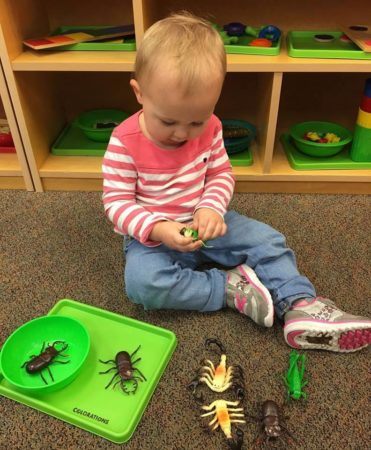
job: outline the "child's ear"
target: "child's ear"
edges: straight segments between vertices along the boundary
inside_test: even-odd
[[[139,84],[136,79],[131,79],[130,81],[130,85],[132,88],[139,104],[142,104],[143,102],[142,97],[142,93]]]

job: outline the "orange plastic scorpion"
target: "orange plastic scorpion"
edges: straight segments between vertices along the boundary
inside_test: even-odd
[[[239,366],[229,366],[227,369],[225,349],[221,342],[216,339],[206,339],[204,347],[209,348],[211,344],[216,344],[219,348],[221,354],[219,364],[215,367],[212,361],[208,359],[203,360],[200,364],[206,364],[198,371],[198,375],[194,378],[188,386],[196,397],[196,388],[202,383],[205,383],[212,391],[220,393],[225,391],[231,387],[235,390],[236,396],[240,401],[244,395],[244,381],[242,368]],[[202,400],[202,396],[198,398]]]
[[[201,415],[201,417],[206,417],[214,414],[215,416],[208,424],[212,432],[213,431],[220,427],[228,440],[229,447],[234,450],[238,450],[241,449],[243,440],[243,432],[238,428],[236,432],[237,436],[237,441],[235,442],[232,435],[231,424],[234,423],[247,423],[243,419],[244,417],[243,408],[236,408],[239,404],[240,400],[234,401],[217,400],[206,406],[202,406],[202,410],[209,411]]]

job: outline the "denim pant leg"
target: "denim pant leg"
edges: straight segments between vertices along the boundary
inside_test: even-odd
[[[292,250],[286,246],[286,239],[282,234],[268,225],[241,215],[233,211],[229,211],[224,218],[228,228],[226,235],[209,242],[214,248],[202,248],[201,252],[211,260],[227,266],[235,266],[244,263],[253,268],[261,281],[270,292],[274,303],[276,313],[280,319],[296,299],[304,297],[315,297],[316,293],[312,283],[298,272],[295,256]]]
[[[203,256],[200,252],[183,253],[174,251],[163,245],[156,247],[147,247],[132,239],[125,247],[126,258],[125,271],[125,286],[128,297],[135,303],[143,305],[145,309],[170,309],[195,310],[203,312],[219,310],[225,306],[226,273],[215,268],[203,272],[195,270],[202,262]]]

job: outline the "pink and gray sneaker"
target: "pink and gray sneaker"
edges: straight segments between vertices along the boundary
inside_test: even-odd
[[[361,316],[356,316],[346,313],[338,308],[331,300],[320,297],[300,300],[285,314],[284,336],[286,341],[289,346],[300,349],[317,349],[328,350],[338,352],[353,352],[366,347],[371,343],[371,320]]]
[[[227,271],[227,305],[232,308],[248,316],[256,323],[261,326],[267,327],[271,327],[273,324],[274,311],[272,298],[268,290],[260,281],[252,268],[244,264]]]

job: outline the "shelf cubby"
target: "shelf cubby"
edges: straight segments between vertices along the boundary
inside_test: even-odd
[[[0,63],[0,119],[4,119],[7,121],[13,140],[16,151],[16,153],[0,153],[0,189],[25,189],[32,192],[34,189],[28,165],[26,159],[22,142],[20,136],[8,90],[3,70]]]

